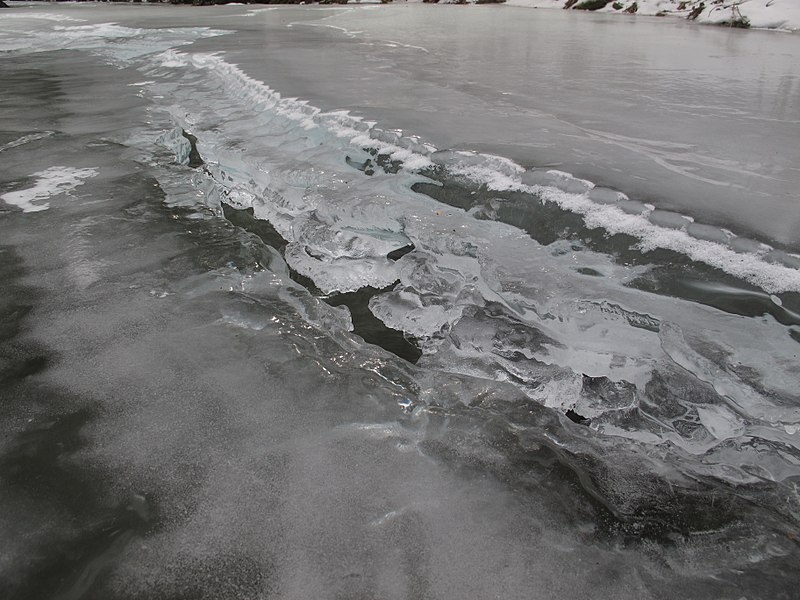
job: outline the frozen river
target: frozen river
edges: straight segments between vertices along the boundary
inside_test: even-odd
[[[800,555],[800,256],[800,144],[800,71],[796,35],[696,27],[684,23],[493,6],[221,7],[19,5],[0,11],[0,557],[0,596],[18,599],[76,598],[793,598]]]

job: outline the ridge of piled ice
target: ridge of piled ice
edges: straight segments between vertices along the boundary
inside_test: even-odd
[[[421,365],[439,371],[509,381],[536,402],[585,415],[598,432],[655,447],[670,442],[691,456],[715,456],[721,445],[767,430],[800,424],[797,410],[779,408],[769,394],[792,394],[784,383],[792,379],[791,366],[765,359],[776,352],[790,353],[796,344],[777,323],[747,318],[735,333],[728,330],[728,316],[709,308],[619,287],[644,269],[617,265],[608,257],[559,242],[544,247],[511,225],[477,219],[469,212],[445,206],[410,190],[422,178],[407,168],[395,174],[368,175],[353,168],[375,158],[357,144],[388,154],[395,151],[402,137],[393,132],[375,133],[371,125],[340,112],[328,115],[294,99],[286,100],[248,79],[216,57],[186,57],[184,69],[205,69],[211,76],[202,106],[193,89],[178,97],[171,111],[178,129],[192,127],[221,200],[239,208],[252,208],[256,217],[268,220],[288,243],[284,255],[290,267],[310,278],[324,293],[396,285],[370,299],[369,310],[389,326],[416,337],[425,353]],[[557,171],[526,171],[504,158],[457,151],[429,152],[426,158],[447,177],[475,182],[489,189],[520,191],[588,213],[590,224],[600,208],[614,217],[609,227],[675,236],[682,243],[692,239],[684,230],[692,221],[643,206],[632,215],[617,207],[628,198]],[[686,407],[688,419],[658,417],[652,394],[661,388],[652,382],[674,377],[675,367],[692,373],[692,386],[705,386],[711,372],[718,381],[729,367],[715,367],[686,340],[669,332],[680,330],[673,323],[681,323],[680,329],[712,330],[725,337],[725,347],[752,346],[752,339],[766,339],[762,357],[743,357],[745,363],[758,364],[756,380],[744,380],[734,372],[725,375],[738,390],[733,394],[721,388],[706,392],[714,409]],[[238,99],[228,123],[220,124],[212,106],[230,103],[231,97]],[[745,470],[728,475],[706,463],[690,464],[686,468],[711,470],[718,476],[751,481]],[[601,277],[558,278],[578,266],[606,275]],[[770,467],[776,479],[793,471],[786,458]],[[246,153],[231,143],[241,127],[249,133]],[[414,249],[396,261],[386,260],[390,251],[411,244]],[[654,214],[665,226],[654,225],[650,219]],[[772,277],[788,269],[776,265]],[[175,60],[172,52],[156,60]]]
[[[645,252],[658,248],[675,251],[756,285],[770,293],[800,291],[800,271],[789,262],[778,259],[766,260],[764,255],[773,250],[769,246],[758,244],[748,246],[745,239],[726,234],[724,230],[694,222],[689,216],[676,214],[670,216],[661,210],[632,209],[633,203],[619,192],[598,190],[592,182],[576,178],[569,173],[548,169],[525,169],[503,157],[464,151],[438,150],[414,137],[380,129],[374,124],[343,111],[324,112],[306,102],[293,98],[285,98],[265,84],[252,78],[217,55],[168,50],[157,57],[162,66],[176,67],[191,66],[212,71],[224,81],[231,94],[243,101],[251,102],[253,111],[270,110],[309,131],[320,127],[328,135],[340,138],[355,151],[368,148],[399,162],[407,171],[419,171],[435,166],[444,168],[450,177],[463,177],[497,191],[515,190],[534,194],[582,217],[588,228],[600,227],[612,234],[623,233],[641,239],[641,250]]]

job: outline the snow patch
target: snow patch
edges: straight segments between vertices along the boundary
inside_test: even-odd
[[[96,168],[76,168],[60,166],[54,166],[34,174],[36,181],[32,187],[26,189],[4,194],[0,197],[4,202],[21,208],[23,212],[38,212],[49,209],[49,203],[41,201],[61,194],[65,194],[84,184],[86,179],[96,176],[98,172]]]

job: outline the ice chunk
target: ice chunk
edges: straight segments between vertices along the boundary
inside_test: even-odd
[[[555,170],[529,170],[522,174],[522,183],[531,186],[550,186],[555,187],[567,193],[582,194],[586,193],[594,187],[592,183],[575,177],[568,173]]]
[[[692,218],[678,213],[658,209],[651,212],[648,216],[649,220],[654,224],[660,227],[675,229],[683,229],[685,228],[694,221]]]
[[[621,192],[607,188],[599,187],[595,187],[589,191],[588,197],[593,201],[604,204],[613,204],[622,200],[626,200],[627,196]]]
[[[701,423],[715,438],[722,440],[741,435],[744,430],[744,425],[740,419],[729,409],[722,405],[708,405],[695,407]]]

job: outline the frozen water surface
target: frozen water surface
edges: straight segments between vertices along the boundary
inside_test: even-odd
[[[796,587],[800,514],[800,362],[800,259],[797,255],[797,64],[794,37],[494,7],[202,8],[17,5],[0,25],[0,201],[0,328],[0,507],[0,590],[5,598],[59,598],[792,598]]]

